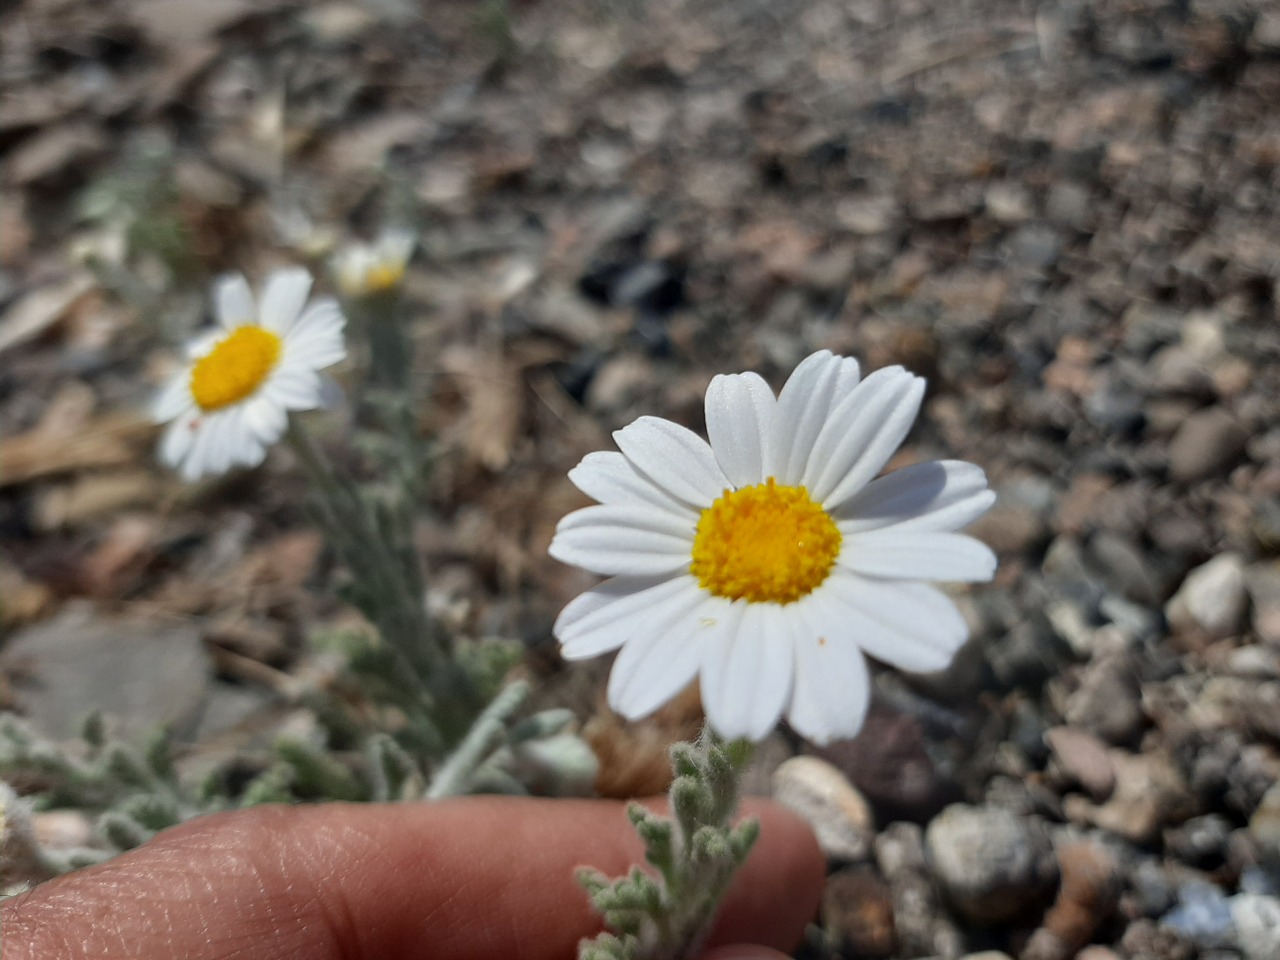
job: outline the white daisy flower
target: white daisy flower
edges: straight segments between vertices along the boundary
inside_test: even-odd
[[[344,248],[332,259],[333,278],[344,296],[355,298],[386,292],[400,286],[416,243],[415,235],[408,230],[392,229],[383,232],[375,243],[353,243]]]
[[[950,598],[923,580],[987,581],[995,574],[996,558],[987,545],[955,532],[985,512],[995,499],[979,466],[957,461],[927,462],[876,477],[909,432],[924,394],[924,380],[896,366],[860,378],[858,362],[823,351],[802,361],[777,397],[755,373],[716,376],[704,401],[709,444],[681,425],[645,416],[613,435],[621,452],[590,453],[569,475],[574,485],[599,502],[562,519],[549,551],[555,558],[611,578],[575,599],[561,613],[554,628],[566,659],[588,658],[620,648],[607,685],[610,705],[631,720],[649,714],[697,677],[709,722],[723,737],[761,740],[784,713],[795,730],[819,744],[854,735],[862,727],[871,686],[864,654],[906,670],[931,671],[945,667],[968,636],[965,622]]]
[[[188,480],[226,471],[234,466],[257,466],[286,429],[288,411],[313,409],[322,405],[322,382],[318,372],[347,356],[342,335],[345,319],[332,297],[306,304],[313,280],[304,268],[276,270],[266,281],[259,304],[243,275],[224,276],[214,284],[214,303],[219,329],[196,340],[188,348],[189,363],[162,389],[152,412],[156,422],[171,422],[160,445],[160,458]]]

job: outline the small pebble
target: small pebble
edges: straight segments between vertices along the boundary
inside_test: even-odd
[[[1170,624],[1176,629],[1197,629],[1213,640],[1235,635],[1243,628],[1248,607],[1244,558],[1237,554],[1225,553],[1192,570],[1186,577],[1176,593],[1165,606],[1165,614]]]
[[[1055,759],[1065,774],[1081,785],[1096,802],[1103,802],[1109,798],[1115,787],[1115,776],[1105,743],[1088,732],[1071,727],[1064,726],[1053,728],[1045,732],[1045,739]]]
[[[1179,903],[1160,920],[1162,925],[1173,930],[1201,948],[1229,947],[1236,943],[1236,929],[1233,921],[1231,905],[1221,889],[1214,885],[1200,881],[1191,881],[1183,884],[1179,889]]]
[[[931,866],[951,902],[974,923],[993,924],[1011,919],[1042,899],[1057,878],[1057,866],[1047,834],[1036,821],[1017,816],[1006,809],[952,804],[935,817],[926,830],[925,845]]]
[[[1275,960],[1280,957],[1280,898],[1258,894],[1242,893],[1230,899],[1230,912],[1235,924],[1239,946],[1247,960]]]
[[[875,832],[874,818],[867,801],[836,767],[816,757],[803,756],[793,758],[781,764],[773,775],[773,798],[806,820],[814,831],[821,849],[829,861],[854,862],[866,859],[870,852],[870,844]]]
[[[1175,434],[1169,445],[1170,473],[1176,481],[1191,482],[1222,475],[1241,458],[1251,435],[1233,415],[1221,407],[1215,406],[1198,412],[1187,418]]]

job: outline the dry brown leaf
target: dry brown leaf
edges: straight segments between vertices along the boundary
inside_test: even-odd
[[[523,388],[519,368],[494,349],[480,349],[459,345],[446,349],[440,356],[441,366],[454,380],[465,401],[466,409],[460,424],[462,447],[470,460],[494,471],[503,469],[509,462],[520,424]]]
[[[0,440],[0,489],[40,478],[89,468],[122,467],[136,463],[145,448],[152,443],[159,428],[141,412],[122,411],[95,417],[73,431],[67,432],[39,427],[18,435]]]
[[[5,178],[13,184],[24,186],[61,175],[74,165],[79,165],[106,152],[109,142],[106,136],[95,124],[79,123],[48,128],[25,143],[10,155]]]
[[[409,145],[423,140],[430,131],[431,121],[426,112],[416,110],[388,113],[349,128],[334,136],[324,148],[323,162],[334,177],[351,176],[375,170],[383,163],[386,153],[394,147]]]
[[[125,508],[153,503],[159,494],[161,485],[159,477],[149,470],[129,469],[124,471],[96,472],[63,484],[54,485],[38,491],[34,509],[34,522],[37,529],[45,532],[82,525],[86,522]]]
[[[96,286],[96,281],[90,272],[84,271],[27,293],[0,315],[0,353],[37,337],[65,318],[76,304]]]
[[[18,569],[5,565],[0,567],[0,627],[10,627],[34,621],[50,612],[55,598],[53,591],[45,584],[28,579]]]
[[[128,7],[130,18],[155,41],[162,43],[178,43],[206,40],[222,30],[273,4],[251,2],[247,0],[202,0],[198,4],[186,0],[134,0]]]
[[[600,766],[595,785],[597,793],[603,797],[625,799],[661,794],[669,787],[672,776],[669,757],[670,747],[677,742],[694,740],[702,729],[703,719],[699,689],[695,682],[648,719],[637,723],[625,722],[601,701],[595,715],[584,725],[583,736],[598,757]]]
[[[124,592],[127,580],[139,575],[154,554],[154,546],[161,527],[160,519],[150,515],[134,513],[119,517],[112,525],[105,538],[94,551],[87,556],[81,566],[81,582],[86,593],[104,597],[118,596]]]

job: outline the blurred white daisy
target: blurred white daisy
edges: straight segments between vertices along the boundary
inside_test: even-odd
[[[160,457],[188,480],[226,471],[234,466],[255,466],[263,461],[267,447],[281,438],[287,424],[288,411],[312,409],[322,405],[322,382],[318,372],[347,356],[342,335],[345,320],[335,300],[326,298],[307,304],[313,278],[304,268],[279,269],[268,277],[258,304],[243,275],[222,276],[214,285],[214,303],[219,329],[194,341],[188,348],[189,363],[162,389],[153,409],[156,422],[171,422],[160,445]]]
[[[967,626],[951,599],[923,580],[986,581],[994,575],[996,557],[985,544],[954,532],[984,513],[995,500],[980,467],[960,461],[929,461],[876,478],[909,431],[924,395],[924,381],[898,366],[879,370],[861,381],[856,361],[823,351],[802,361],[777,397],[755,373],[715,377],[705,399],[709,444],[681,425],[645,416],[613,435],[621,452],[590,453],[568,476],[598,503],[563,518],[549,550],[557,559],[612,578],[570,602],[554,625],[566,659],[587,658],[620,648],[607,686],[610,705],[631,720],[648,714],[699,677],[704,707],[712,727],[725,738],[763,739],[784,713],[795,730],[819,744],[856,734],[864,719],[871,689],[864,654],[909,671],[934,671],[946,666],[967,637]]]
[[[375,243],[352,243],[342,249],[332,260],[332,269],[335,282],[344,296],[353,298],[373,295],[395,289],[402,281],[416,243],[415,234],[403,229],[391,229],[383,232]]]

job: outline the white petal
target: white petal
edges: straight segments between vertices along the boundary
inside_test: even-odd
[[[814,444],[802,481],[814,499],[832,509],[858,492],[874,478],[897,449],[913,424],[924,394],[925,382],[899,367],[889,367],[875,372],[862,381],[830,414]]]
[[[727,479],[737,488],[765,482],[764,463],[771,458],[768,449],[773,440],[773,416],[777,401],[767,383],[754,372],[734,375],[718,375],[710,382],[705,399],[706,424],[711,448]]]
[[[341,335],[309,338],[305,341],[286,345],[284,363],[318,371],[340,362],[348,355]]]
[[[955,605],[945,594],[930,585],[916,582],[872,580],[837,570],[821,588],[804,601],[806,618],[827,636],[855,643],[871,656],[900,669],[917,672],[931,672],[945,668],[968,637],[968,627]]]
[[[210,437],[210,417],[204,416],[199,419],[195,428],[191,430],[189,438],[190,442],[181,462],[180,473],[183,478],[189,481],[198,479],[206,473],[212,472],[209,465]]]
[[[621,452],[601,451],[588,454],[568,475],[571,482],[582,492],[603,504],[621,506],[638,506],[647,504],[687,518],[696,526],[698,514],[688,505],[676,500],[634,468]]]
[[[274,272],[267,278],[263,291],[259,323],[265,328],[282,335],[288,333],[301,314],[309,294],[313,281],[309,272],[302,268],[285,268]]]
[[[193,456],[197,453],[201,453],[205,473],[220,474],[226,472],[232,464],[234,445],[233,430],[234,424],[230,411],[235,408],[224,408],[206,415],[202,429],[198,432],[193,450]]]
[[[673,496],[698,509],[707,507],[731,485],[723,474],[709,445],[690,430],[670,421],[654,417],[643,417],[613,434],[619,449],[636,468]]]
[[[639,622],[636,632],[623,646],[615,661],[608,681],[607,694],[610,706],[625,717],[634,720],[644,717],[680,692],[697,674],[702,654],[701,632],[707,628],[699,624],[705,607],[714,610],[719,606],[717,600],[694,590],[673,599],[657,616]]]
[[[193,400],[190,388],[191,371],[185,368],[170,379],[161,390],[153,403],[152,416],[153,420],[158,423],[168,422],[193,406]]]
[[[264,397],[289,410],[307,410],[316,408],[319,404],[321,384],[319,377],[313,370],[292,364],[281,363],[260,390]]]
[[[187,455],[193,444],[195,431],[199,429],[200,413],[196,410],[192,409],[172,422],[166,430],[161,442],[159,453],[162,462],[171,467],[178,467]]]
[[[789,610],[776,604],[740,602],[726,605],[722,616],[708,629],[700,675],[703,704],[710,724],[723,738],[759,741],[775,727],[790,697],[793,671],[792,626],[788,621]]]
[[[645,577],[614,577],[583,593],[566,605],[555,622],[553,632],[561,644],[561,654],[565,659],[574,660],[592,657],[620,647],[638,628],[640,624],[665,610],[670,603],[679,603],[683,596],[700,592],[696,581],[688,575]]]
[[[269,445],[279,441],[287,425],[287,414],[284,408],[260,395],[250,399],[245,403],[244,420],[247,427],[262,444]]]
[[[931,461],[900,469],[874,480],[836,511],[841,532],[847,536],[873,530],[891,527],[895,530],[948,532],[959,530],[986,512],[995,500],[995,493],[988,489],[986,477],[981,467],[962,461]]]
[[[346,319],[337,302],[331,298],[322,298],[307,306],[288,333],[287,341],[295,345],[300,346],[314,339],[329,341],[336,339],[341,343],[341,335],[346,323]]]
[[[795,671],[787,719],[796,732],[819,745],[855,736],[861,728],[870,702],[870,680],[865,659],[854,639],[841,630],[812,617],[809,605],[796,604],[797,609],[789,621],[793,634],[792,644],[795,657]]]
[[[240,326],[255,324],[257,315],[254,299],[248,283],[242,274],[227,274],[220,277],[215,281],[213,295],[216,316],[220,324],[227,329],[233,329]]]
[[[604,575],[647,575],[672,573],[688,566],[691,561],[693,526],[666,512],[648,507],[618,507],[601,505],[584,508],[568,515],[559,522],[549,552],[557,560]]]
[[[202,358],[212,351],[217,344],[226,337],[226,331],[222,329],[214,329],[198,335],[186,344],[184,349],[187,360],[193,362]]]
[[[780,483],[792,484],[798,481],[812,445],[825,420],[840,371],[840,359],[827,351],[820,351],[809,356],[796,367],[779,394],[774,419],[774,437],[764,471],[766,478],[773,475]]]
[[[911,531],[899,532],[896,527],[856,535],[847,539],[837,560],[840,566],[865,575],[893,579],[979,582],[990,580],[994,575],[998,560],[991,549],[976,539],[961,534]]]

